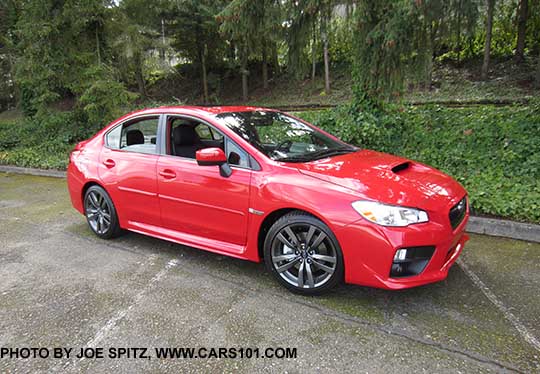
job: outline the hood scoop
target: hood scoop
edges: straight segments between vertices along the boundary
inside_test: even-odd
[[[391,169],[393,173],[397,174],[407,169],[411,166],[410,163],[411,162],[404,162],[395,166]]]

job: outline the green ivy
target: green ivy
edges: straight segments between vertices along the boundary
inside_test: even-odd
[[[453,176],[468,190],[474,213],[483,214],[540,223],[540,126],[540,101],[527,106],[505,107],[493,107],[487,106],[459,109],[436,106],[422,107],[374,107],[364,104],[348,104],[329,111],[300,113],[301,117],[321,127],[348,142],[363,147],[399,155],[431,165]],[[0,124],[0,163],[30,167],[57,169],[66,169],[69,152],[77,141],[87,138],[96,131],[96,125],[90,126],[85,111],[42,113],[37,117]]]
[[[356,107],[352,105],[343,106],[331,111],[302,113],[301,116],[350,143],[363,147],[399,155],[431,165],[456,178],[469,192],[474,213],[504,217],[539,223],[540,217],[540,102],[535,102],[531,106],[501,107],[486,106],[460,109],[438,107],[440,106],[373,109]]]

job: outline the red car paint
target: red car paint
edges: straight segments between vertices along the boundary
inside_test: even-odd
[[[459,255],[468,237],[464,232],[470,211],[454,230],[448,219],[449,210],[466,195],[465,189],[450,177],[430,167],[392,155],[366,150],[305,163],[274,162],[214,117],[220,113],[260,110],[270,110],[250,107],[163,107],[131,113],[111,123],[92,138],[79,144],[71,154],[68,169],[68,186],[73,206],[84,215],[83,202],[84,191],[90,184],[99,184],[108,192],[116,207],[121,227],[128,230],[226,255],[257,262],[261,260],[260,233],[263,222],[275,213],[296,209],[305,211],[319,218],[333,231],[342,249],[347,283],[391,289],[401,289],[443,280]],[[108,130],[125,121],[145,115],[187,115],[207,122],[233,140],[258,162],[260,171],[233,167],[230,177],[221,176],[218,166],[199,166],[195,160],[166,155],[145,154],[109,149],[104,144],[104,136]],[[356,200],[370,200],[422,209],[429,214],[429,222],[400,227],[379,226],[361,217],[350,205]],[[390,278],[390,270],[397,248],[435,245],[435,253],[424,270],[418,275],[401,278]],[[395,167],[408,162],[408,167],[401,171]]]

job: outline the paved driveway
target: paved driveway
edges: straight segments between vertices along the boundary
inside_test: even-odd
[[[0,173],[0,348],[43,347],[96,348],[143,347],[150,352],[150,359],[121,358],[117,359],[38,358],[32,359],[0,358],[0,372],[61,371],[77,372],[81,371],[129,373],[139,371],[284,372],[342,371],[347,372],[493,372],[507,371],[540,372],[540,245],[473,235],[464,252],[461,264],[453,267],[446,281],[416,289],[394,292],[343,285],[333,293],[322,297],[298,297],[279,287],[265,271],[263,265],[246,262],[130,233],[113,241],[98,240],[90,232],[83,217],[71,208],[64,180]],[[289,347],[297,349],[297,359],[258,358],[242,359],[158,359],[153,349],[162,347],[259,347]]]

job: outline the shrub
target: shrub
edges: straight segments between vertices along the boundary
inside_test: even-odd
[[[348,105],[330,111],[304,113],[300,116],[350,143],[363,147],[396,154],[431,165],[449,174],[462,183],[469,193],[474,213],[506,217],[535,222],[540,222],[540,110],[540,101],[526,107],[493,107],[487,106],[457,109],[443,108],[438,106],[398,108],[386,108],[375,110]]]
[[[85,127],[82,116],[76,112],[57,112],[40,115],[40,117],[28,118],[15,121],[0,123],[0,163],[16,165],[26,167],[35,167],[49,169],[65,169],[67,165],[69,152],[77,141],[84,139],[92,134],[91,128]]]
[[[345,141],[363,147],[399,155],[431,165],[449,174],[462,183],[469,193],[474,213],[498,216],[540,223],[540,100],[525,107],[493,107],[487,106],[459,109],[434,106],[401,108],[397,107],[374,108],[364,104],[349,104],[330,111],[300,113],[299,116],[338,136]],[[0,124],[0,163],[30,167],[64,169],[67,165],[69,152],[77,141],[87,138],[95,132],[97,125],[89,126],[85,112],[79,110],[71,112],[42,113],[37,117]]]

